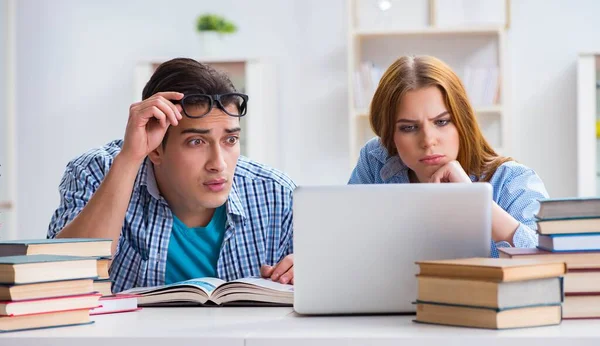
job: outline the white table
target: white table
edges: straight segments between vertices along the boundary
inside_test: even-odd
[[[507,330],[501,331],[426,325],[413,323],[414,316],[346,316],[306,317],[295,314],[291,308],[144,308],[139,312],[94,316],[95,323],[90,325],[0,334],[0,346],[80,345],[103,346],[132,346],[229,345],[234,346],[287,345],[395,345],[492,346],[496,345],[511,346],[580,346],[600,346],[600,320],[563,321],[560,326]]]

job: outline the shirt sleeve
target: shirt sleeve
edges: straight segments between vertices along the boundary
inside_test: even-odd
[[[369,162],[368,155],[368,149],[366,144],[360,151],[359,158],[357,164],[353,170],[349,179],[348,184],[370,184],[375,183],[374,173],[372,171],[371,166]]]
[[[283,210],[282,229],[282,233],[280,251],[279,258],[276,263],[278,263],[289,254],[293,254],[293,222],[292,201],[292,197],[293,193],[291,191],[286,193],[286,198],[283,202]]]
[[[95,172],[91,171],[94,167],[83,168],[72,162],[68,164],[64,174],[59,185],[60,203],[53,215],[50,222],[47,234],[47,238],[55,238],[59,232],[73,220],[81,211],[89,201],[100,184],[102,178],[100,169]]]
[[[535,215],[539,209],[539,199],[548,198],[548,194],[544,185],[540,177],[531,169],[527,168],[522,171],[517,173],[504,184],[501,189],[497,199],[497,204],[506,211],[518,221],[519,225],[513,237],[513,243],[515,247],[536,247],[538,243],[537,227]],[[497,242],[496,247],[510,247],[509,242]]]

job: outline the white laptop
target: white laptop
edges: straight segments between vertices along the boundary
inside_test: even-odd
[[[355,314],[378,313],[415,313],[413,302],[417,299],[417,279],[418,267],[414,261],[477,257],[489,257],[491,241],[491,219],[492,189],[489,183],[476,183],[470,184],[449,183],[445,184],[407,184],[361,185],[299,187],[295,190],[293,203],[294,247],[294,310],[301,314]]]

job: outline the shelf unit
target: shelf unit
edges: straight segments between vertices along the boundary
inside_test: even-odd
[[[591,52],[589,53],[581,53],[578,58],[577,69],[577,165],[577,197],[585,197],[600,196],[600,160],[597,155],[600,154],[600,130],[599,126],[600,116],[600,52]]]
[[[275,67],[272,62],[256,58],[232,57],[224,57],[218,58],[212,57],[208,59],[196,59],[201,62],[210,65],[216,69],[227,73],[237,90],[249,94],[248,114],[240,119],[242,134],[240,140],[241,154],[259,162],[281,170],[280,154],[278,148],[280,147],[276,97],[276,82]],[[139,61],[135,67],[134,102],[141,98],[143,88],[157,67],[170,58],[153,58]]]
[[[506,32],[510,22],[510,1],[502,0],[505,11],[502,24],[461,25],[441,26],[437,21],[438,2],[443,0],[416,1],[392,4],[392,6],[413,6],[402,12],[415,12],[415,6],[426,6],[427,10],[417,8],[416,12],[427,14],[422,26],[389,28],[371,27],[363,25],[360,16],[364,14],[365,6],[360,0],[348,0],[347,12],[349,26],[348,35],[348,55],[349,137],[350,167],[355,166],[360,149],[375,134],[371,131],[368,119],[368,105],[357,107],[355,73],[359,70],[362,63],[369,62],[374,64],[383,71],[401,55],[430,55],[438,57],[450,65],[464,82],[465,71],[467,67],[489,66],[496,69],[498,78],[497,85],[499,96],[497,103],[473,104],[482,131],[492,146],[502,155],[511,155],[508,85],[506,49]],[[372,94],[361,98],[370,102]],[[395,22],[401,22],[402,18],[393,17]]]

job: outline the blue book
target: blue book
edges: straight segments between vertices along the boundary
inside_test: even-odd
[[[97,262],[96,258],[71,256],[45,255],[31,255],[27,256],[12,256],[0,257],[0,284],[23,284],[77,279],[90,278],[95,278],[98,276],[97,271]]]
[[[591,251],[600,251],[600,234],[596,233],[594,234],[563,234],[541,235],[538,236],[538,248],[549,251],[556,252],[568,252]]]
[[[78,238],[58,238],[56,239],[38,239],[22,240],[0,241],[0,256],[32,255],[35,254],[61,255],[101,257],[107,257],[111,256],[111,251],[112,239]]]

